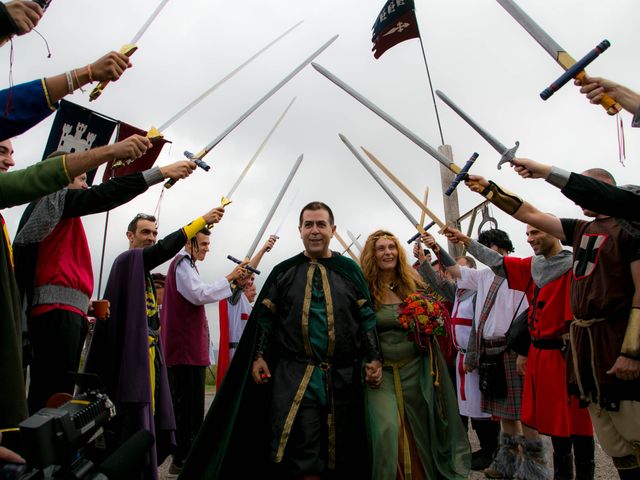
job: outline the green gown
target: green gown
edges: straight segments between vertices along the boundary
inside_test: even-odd
[[[470,450],[467,434],[461,422],[457,407],[457,399],[443,358],[437,345],[437,341],[433,340],[431,349],[421,353],[413,341],[409,340],[407,334],[398,321],[398,304],[382,305],[377,312],[377,326],[384,362],[382,386],[378,389],[366,388],[367,419],[373,459],[372,478],[376,480],[426,478],[467,479],[469,474]],[[403,420],[408,429],[402,429]],[[437,378],[439,386],[434,385]]]

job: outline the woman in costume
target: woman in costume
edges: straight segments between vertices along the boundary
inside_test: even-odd
[[[468,439],[458,414],[456,397],[437,343],[433,335],[409,335],[405,299],[425,289],[425,284],[407,261],[406,255],[397,238],[387,231],[379,230],[369,236],[361,255],[361,265],[372,296],[377,316],[377,329],[384,361],[382,386],[378,389],[366,388],[367,422],[373,460],[372,478],[376,480],[413,479],[468,479],[470,456]],[[436,311],[442,306],[431,300],[424,300],[423,306],[432,305]]]

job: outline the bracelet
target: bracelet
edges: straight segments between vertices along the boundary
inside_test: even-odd
[[[93,78],[93,74],[91,64],[88,64],[87,67],[89,82],[89,83],[93,83],[94,79]]]
[[[68,72],[65,72],[67,82],[68,94],[73,94],[74,90],[72,77],[70,71],[66,71]]]
[[[73,72],[75,77],[77,85],[78,85],[78,89],[83,93],[86,91],[82,88],[77,72],[77,69],[73,70]]]

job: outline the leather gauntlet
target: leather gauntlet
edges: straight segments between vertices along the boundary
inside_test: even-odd
[[[480,193],[485,197],[493,204],[510,215],[514,215],[523,203],[523,200],[513,193],[506,190],[489,180],[489,185]]]

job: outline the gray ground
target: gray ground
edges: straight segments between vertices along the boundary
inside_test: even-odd
[[[596,480],[613,480],[618,478],[617,474],[612,464],[611,460],[603,451],[599,444],[596,441],[596,449],[595,453],[596,459]],[[175,478],[168,475],[168,469],[170,462],[169,458],[160,468],[160,480],[163,480]],[[471,430],[469,438],[473,451],[479,448],[478,440],[474,432]],[[472,472],[469,478],[472,480],[477,480],[485,478],[483,474],[478,472]],[[213,398],[213,393],[207,393],[206,398],[206,407],[208,410]],[[551,455],[549,460],[551,463]]]

